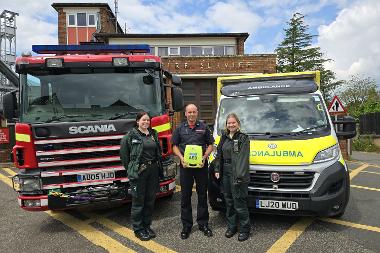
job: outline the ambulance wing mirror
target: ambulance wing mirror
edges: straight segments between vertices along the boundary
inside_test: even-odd
[[[184,107],[184,101],[182,89],[178,87],[174,86],[172,89],[172,106],[174,111],[179,112],[177,111],[182,111]]]
[[[337,129],[336,133],[339,138],[346,139],[350,139],[355,137],[357,133],[356,130],[356,122],[354,118],[350,116],[343,116],[342,118],[332,122],[337,125]]]
[[[4,116],[8,121],[9,122],[15,122],[15,118],[16,120],[18,117],[18,108],[17,104],[16,91],[12,91],[3,95],[3,106]]]

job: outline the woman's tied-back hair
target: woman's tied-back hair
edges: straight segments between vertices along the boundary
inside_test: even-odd
[[[229,118],[234,118],[238,124],[238,130],[236,131],[239,131],[241,126],[241,124],[240,120],[236,114],[235,113],[231,113],[227,115],[225,123],[225,128],[224,130],[228,135],[229,131],[227,128],[227,122]]]
[[[151,119],[150,115],[146,112],[144,111],[140,111],[139,113],[138,111],[136,118],[134,127],[135,126],[137,129],[138,127],[137,121],[138,121],[145,115],[146,115],[150,118],[148,119]]]

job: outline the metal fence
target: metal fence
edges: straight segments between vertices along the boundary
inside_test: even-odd
[[[380,112],[376,112],[378,113],[371,113],[363,115],[360,116],[359,121],[359,130],[360,134],[373,134],[380,135]]]

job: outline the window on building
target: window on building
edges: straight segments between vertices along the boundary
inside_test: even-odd
[[[74,14],[70,14],[69,16],[68,14],[68,25],[71,26],[75,26],[75,15]]]
[[[150,47],[150,53],[151,55],[155,55],[155,47]]]
[[[95,24],[95,15],[93,14],[89,14],[88,17],[88,25],[91,26],[95,26],[96,22]]]
[[[198,47],[194,46],[195,47],[191,47],[191,55],[198,56],[202,55],[202,47]]]
[[[168,56],[168,47],[158,47],[158,56]]]
[[[215,55],[219,56],[224,55],[224,46],[215,46],[214,49],[214,55]]]
[[[203,47],[203,55],[213,55],[213,48],[211,47]]]
[[[235,55],[235,47],[233,46],[225,46],[225,54],[228,55]]]
[[[169,47],[169,55],[179,55],[179,47]]]
[[[183,56],[189,56],[190,54],[190,47],[180,47],[180,55]]]
[[[86,17],[86,13],[77,13],[77,26],[87,26]]]

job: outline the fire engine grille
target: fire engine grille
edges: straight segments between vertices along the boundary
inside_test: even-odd
[[[88,142],[82,141],[75,142],[61,143],[41,144],[37,145],[36,147],[37,151],[47,151],[62,150],[66,149],[85,148],[95,147],[106,146],[111,146],[120,145],[120,139],[113,139],[109,140],[105,140],[87,141]]]
[[[249,186],[257,188],[266,188],[271,189],[275,188],[282,189],[305,189],[310,187],[314,178],[315,172],[285,172],[279,171],[275,172],[279,174],[279,181],[274,183],[271,179],[271,174],[274,173],[273,171],[255,171],[250,173],[250,181]]]
[[[72,154],[64,154],[56,155],[42,156],[38,157],[38,162],[42,162],[61,161],[71,160],[86,159],[103,158],[110,157],[119,156],[119,150],[111,150],[113,151],[95,152],[80,153]]]

